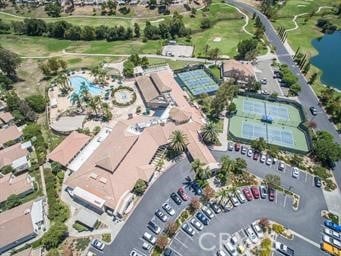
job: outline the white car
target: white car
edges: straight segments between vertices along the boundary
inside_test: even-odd
[[[230,199],[232,204],[233,204],[234,207],[238,207],[236,206],[240,205],[240,203],[238,199],[237,200],[236,196],[231,193],[230,192],[229,197]]]
[[[251,157],[253,154],[253,150],[252,149],[248,149],[247,154],[248,157]]]
[[[154,245],[156,241],[156,237],[155,237],[147,232],[145,232],[143,236],[144,239],[153,245]]]
[[[283,161],[280,161],[278,165],[278,170],[283,171],[284,171],[285,167],[285,165]]]
[[[195,218],[192,218],[190,221],[190,222],[192,225],[193,226],[198,230],[200,231],[203,230],[203,224]]]
[[[253,223],[255,224],[252,224],[252,227],[256,234],[259,239],[262,239],[264,236],[263,230],[261,228],[257,223]]]
[[[249,228],[245,229],[245,232],[246,234],[252,242],[252,243],[256,244],[258,241],[258,239],[256,235],[252,229],[251,227],[247,227]]]
[[[95,248],[100,251],[104,251],[103,250],[105,246],[105,244],[100,241],[96,239],[94,239],[91,243],[91,245]]]
[[[323,241],[332,245],[338,248],[341,248],[341,241],[339,241],[328,236],[329,235],[323,234],[322,239]]]
[[[266,161],[266,157],[263,153],[260,158],[260,162],[263,163]]]
[[[227,254],[222,250],[218,250],[216,254],[218,256],[227,256]]]
[[[338,240],[341,240],[341,235],[340,233],[335,231],[328,228],[324,228],[324,233],[330,236],[331,237],[332,237]]]
[[[206,216],[210,219],[211,219],[215,216],[214,215],[213,211],[206,206],[204,206],[203,205],[202,210]]]
[[[228,251],[231,256],[238,256],[238,253],[235,247],[236,246],[233,246],[231,242],[228,242],[224,244],[225,249]]]
[[[246,199],[242,192],[240,190],[236,190],[236,195],[239,201],[243,204],[246,202]]]
[[[271,157],[268,157],[266,161],[266,162],[267,165],[271,165],[272,163],[273,162]]]
[[[299,169],[297,167],[293,167],[292,172],[292,177],[293,177],[298,179],[299,177],[299,173],[300,175]]]
[[[168,203],[164,203],[162,206],[162,207],[168,214],[172,216],[175,215],[175,211]]]
[[[231,240],[230,238],[231,243],[235,246],[238,244],[238,239],[236,235],[231,236]]]
[[[144,249],[148,251],[153,247],[148,243],[146,242],[143,242],[142,247]]]

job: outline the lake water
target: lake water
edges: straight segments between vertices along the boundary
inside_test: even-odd
[[[311,43],[318,52],[318,54],[311,59],[311,63],[320,69],[323,73],[321,79],[322,82],[327,85],[341,90],[341,31],[337,31],[332,34],[327,34],[320,38],[314,39]]]

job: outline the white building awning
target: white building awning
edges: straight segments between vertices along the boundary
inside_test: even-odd
[[[73,195],[81,199],[98,208],[102,209],[105,203],[105,200],[83,189],[79,187],[76,187],[73,191]]]

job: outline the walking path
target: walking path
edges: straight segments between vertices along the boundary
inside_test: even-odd
[[[47,196],[46,187],[44,174],[44,170],[42,166],[39,167],[41,178],[42,188],[44,196]]]
[[[243,31],[247,34],[252,36],[254,35],[245,28],[248,26],[249,22],[249,16],[243,12],[237,7],[229,4],[225,4],[235,9],[241,14],[245,17],[245,23],[242,28]]]
[[[228,131],[228,118],[225,117],[223,123],[224,121],[223,128],[223,132],[218,134],[218,139],[221,144],[220,146],[214,146],[213,145],[212,150],[219,151],[223,151],[223,152],[227,151],[228,143],[227,139]]]
[[[336,190],[330,192],[326,191],[323,188],[323,194],[329,211],[338,215],[341,216],[341,195],[338,189],[334,189]]]

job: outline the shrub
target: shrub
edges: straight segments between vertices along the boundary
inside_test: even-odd
[[[143,194],[145,191],[147,187],[147,182],[141,179],[138,179],[132,191],[134,193],[139,196],[143,195]]]
[[[104,233],[106,234],[102,234],[102,240],[105,242],[110,243],[111,241],[111,234],[109,233]]]
[[[77,251],[84,251],[87,247],[90,242],[90,239],[88,238],[81,238],[77,240],[75,246],[75,247]]]
[[[57,248],[66,237],[67,235],[67,228],[65,224],[60,222],[52,225],[48,231],[46,232],[42,238],[42,245],[48,250],[53,248]]]
[[[284,229],[283,225],[277,224],[273,224],[272,227],[273,231],[277,233],[277,234],[281,234],[283,233],[285,229]]]
[[[34,95],[32,95],[25,98],[25,99],[30,107],[37,113],[41,113],[45,111],[46,104],[46,100],[45,99],[42,95],[38,94]]]
[[[89,229],[81,223],[77,221],[73,224],[73,225],[72,227],[79,232],[89,231]]]

